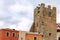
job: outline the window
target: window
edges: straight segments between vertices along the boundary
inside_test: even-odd
[[[38,32],[39,34],[41,33],[39,32]]]
[[[60,40],[60,37],[57,39]]]
[[[43,38],[43,35],[42,36]]]
[[[23,40],[22,36],[21,39],[22,40]]]
[[[48,16],[51,16],[51,12],[50,13],[49,11]]]
[[[44,25],[44,22],[42,22],[42,25]]]
[[[40,11],[37,12],[40,13]]]
[[[19,38],[19,33],[18,36]]]
[[[38,11],[38,17],[40,15],[40,11]]]
[[[6,36],[8,37],[9,36],[9,32],[6,32]]]
[[[15,37],[15,33],[13,33],[13,37]]]
[[[41,7],[37,7],[39,11],[40,8]]]
[[[37,37],[34,37],[34,40],[37,40]]]
[[[51,36],[51,33],[49,33],[49,36]]]

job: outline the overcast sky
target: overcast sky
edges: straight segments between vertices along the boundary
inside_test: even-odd
[[[33,13],[35,7],[39,5],[37,4],[45,3],[46,6],[51,5],[53,7],[54,5],[57,9],[57,19],[56,19],[58,24],[59,22],[60,24],[60,0],[55,1],[57,0],[0,0],[0,28],[12,28],[20,30],[29,31],[29,29],[30,29],[33,22],[33,15],[34,11]]]

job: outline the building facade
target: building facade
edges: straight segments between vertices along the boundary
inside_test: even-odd
[[[0,29],[0,40],[18,40],[19,36],[18,38],[19,33],[20,32],[14,29]]]
[[[57,40],[60,40],[60,29],[57,29]]]
[[[43,34],[43,40],[56,40],[57,36],[56,38],[57,32],[56,19],[56,7],[52,7],[52,9],[50,5],[47,6],[49,7],[45,7],[45,4],[42,3],[41,6],[39,3],[39,7],[38,5],[34,10],[34,22],[30,30],[30,32],[38,32],[40,35],[40,33]]]
[[[19,34],[19,40],[42,40],[42,35],[37,33],[29,32],[20,31]]]
[[[57,40],[60,40],[60,23],[58,23],[57,26]]]

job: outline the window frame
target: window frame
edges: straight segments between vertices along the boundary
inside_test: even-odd
[[[50,37],[52,33],[49,33],[49,35]]]
[[[33,40],[38,40],[38,39],[35,35],[34,39],[35,37],[37,38]]]
[[[10,32],[6,32],[6,36],[9,37],[10,36]],[[8,33],[8,34],[7,35],[7,33]]]
[[[52,12],[48,12],[48,16],[51,17],[52,16]]]
[[[12,37],[16,37],[16,33],[14,31],[12,34]]]
[[[23,40],[23,37],[21,37],[21,40]]]

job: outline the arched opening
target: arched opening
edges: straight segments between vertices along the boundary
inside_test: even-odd
[[[57,39],[60,40],[60,37]]]

